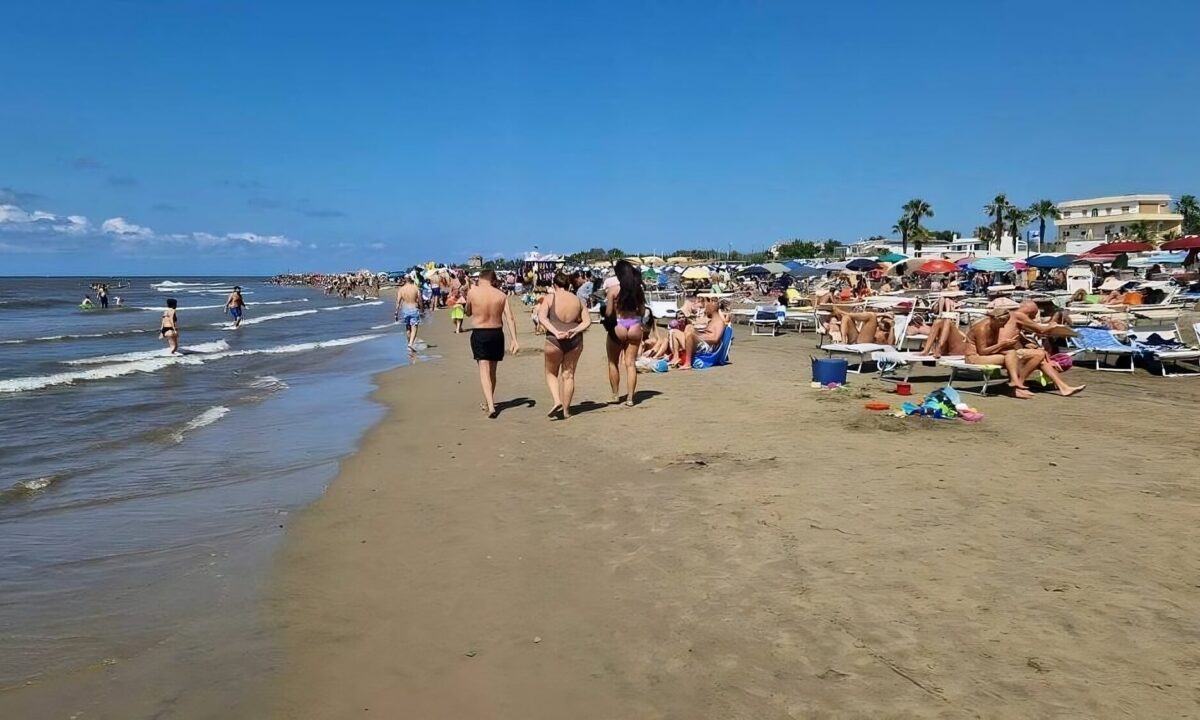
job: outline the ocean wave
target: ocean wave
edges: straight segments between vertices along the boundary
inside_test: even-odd
[[[253,303],[254,307],[265,305],[277,305],[290,304],[302,302],[309,302],[308,298],[257,302]],[[177,308],[177,311],[182,312],[195,310],[224,308],[225,304],[221,304],[190,306],[182,306]],[[165,309],[165,306],[139,306],[132,309],[147,311],[161,311]]]
[[[155,283],[151,283],[150,287],[158,288],[163,287],[171,287],[169,288],[182,287],[209,286],[220,285],[225,286],[231,284],[224,282],[214,282],[210,281],[204,282],[187,282],[166,280]]]
[[[392,322],[386,323],[378,325],[371,326],[371,330],[379,330],[391,328],[403,324],[397,320]]]
[[[367,334],[357,336],[255,349],[229,350],[207,354],[203,353],[159,356],[104,365],[84,370],[0,380],[0,393],[15,393],[41,389],[59,385],[71,385],[77,382],[116,378],[139,373],[151,373],[176,365],[189,366],[202,365],[215,360],[261,354],[288,354],[351,345],[379,338],[381,334]]]
[[[18,501],[28,498],[45,490],[65,477],[63,473],[20,481],[0,491],[0,501]]]
[[[62,361],[63,364],[73,365],[113,364],[111,363],[131,362],[169,356],[169,349],[164,347],[160,349],[119,354],[106,355]],[[191,354],[210,354],[228,350],[230,346],[223,340],[213,342],[203,343],[191,346],[184,346],[179,349],[184,355]]]
[[[215,406],[209,408],[188,422],[178,431],[173,436],[174,443],[179,443],[183,441],[185,435],[189,432],[212,424],[218,421],[230,412],[230,408],[223,406]]]
[[[372,306],[376,306],[384,304],[382,300],[378,300],[374,301],[362,302],[351,304],[322,308],[322,310],[329,311],[334,311],[360,307]]]
[[[256,377],[250,384],[250,388],[261,389],[286,389],[290,387],[286,382],[277,377],[270,375]]]
[[[73,306],[78,304],[79,300],[68,300],[57,298],[18,298],[16,299],[0,300],[0,307],[4,310],[41,309],[56,307]]]
[[[319,311],[315,309],[310,309],[277,313],[247,318],[241,322],[241,326],[253,325],[278,319],[314,314]],[[220,322],[210,324],[214,327],[218,327],[228,330],[232,330],[236,328],[233,322]]]
[[[101,333],[66,334],[23,339],[12,339],[0,340],[0,345],[15,344],[23,344],[39,342],[51,342],[65,340],[93,338],[101,338],[152,332],[157,332],[156,330],[143,328],[134,329],[118,330]]]

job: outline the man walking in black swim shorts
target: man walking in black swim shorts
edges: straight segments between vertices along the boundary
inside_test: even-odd
[[[479,276],[478,284],[467,292],[465,304],[465,314],[472,319],[471,344],[473,355],[479,366],[481,384],[485,400],[482,407],[491,419],[497,416],[494,399],[498,363],[503,360],[505,350],[503,326],[507,325],[511,339],[510,351],[515,355],[519,350],[515,320],[505,293],[495,287],[496,280],[494,270],[483,270]]]

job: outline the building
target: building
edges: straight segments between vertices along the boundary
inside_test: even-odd
[[[1182,229],[1183,215],[1171,211],[1171,196],[1164,194],[1131,194],[1115,196],[1066,201],[1057,204],[1062,217],[1055,221],[1058,234],[1058,241],[1065,251],[1071,253],[1083,253],[1102,243],[1132,235],[1134,223],[1148,222],[1150,236],[1155,239],[1172,232],[1179,233]]]
[[[946,259],[955,259],[969,255],[980,257],[1023,257],[1026,253],[1026,242],[1019,237],[1014,244],[1011,236],[1005,232],[998,246],[978,238],[965,238],[955,235],[952,240],[946,241],[931,239],[921,240],[919,250],[915,241],[910,240],[907,255],[913,258]],[[847,257],[875,257],[886,252],[902,253],[900,240],[864,241],[848,246]]]
[[[483,264],[483,260],[482,256],[477,255],[473,255],[468,258],[467,263],[468,268],[473,269],[477,269],[481,268]]]

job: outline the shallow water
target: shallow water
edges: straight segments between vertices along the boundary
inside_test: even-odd
[[[205,643],[215,647],[222,631],[245,633],[222,614],[252,612],[250,601],[289,514],[317,496],[335,472],[337,463],[383,411],[366,399],[372,374],[408,362],[402,337],[390,324],[390,308],[382,302],[332,299],[312,289],[271,287],[256,278],[134,279],[131,287],[117,291],[125,307],[82,312],[75,306],[87,290],[85,279],[0,279],[0,544],[0,640],[0,689],[138,655],[175,638],[193,637],[192,654],[203,659]],[[156,329],[165,298],[178,297],[183,356],[169,357]],[[243,285],[249,305],[242,329],[231,330],[220,306],[234,283]]]

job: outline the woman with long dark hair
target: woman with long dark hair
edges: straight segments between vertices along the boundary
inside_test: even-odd
[[[538,319],[545,332],[544,356],[546,379],[554,404],[548,416],[555,419],[561,412],[561,419],[569,418],[575,383],[575,370],[583,348],[583,334],[591,324],[590,314],[574,292],[571,278],[559,270],[553,277],[553,290],[546,295],[538,309]]]
[[[617,284],[606,292],[606,313],[610,320],[607,344],[610,383],[614,402],[619,402],[620,368],[625,367],[628,389],[625,405],[631,407],[635,404],[637,379],[636,360],[643,337],[642,320],[646,307],[646,303],[642,278],[636,267],[628,261],[620,260],[615,265]]]

